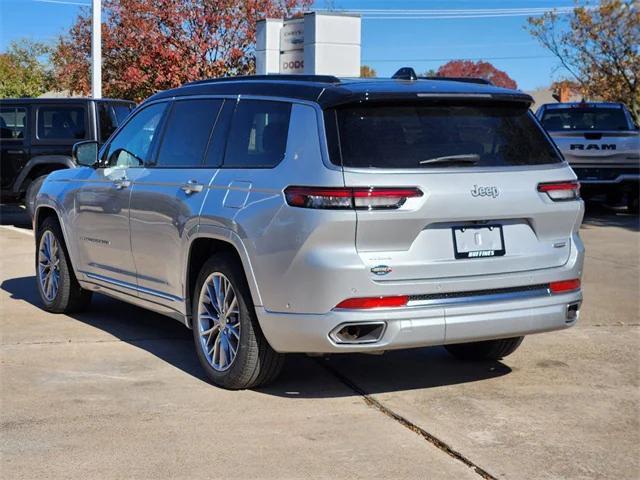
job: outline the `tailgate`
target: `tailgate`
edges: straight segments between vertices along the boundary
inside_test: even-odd
[[[536,191],[539,183],[561,181],[574,178],[573,172],[567,166],[548,170],[487,172],[390,174],[376,179],[376,185],[400,187],[418,187],[424,194],[421,198],[410,198],[400,209],[389,211],[357,211],[356,247],[362,259],[369,266],[388,265],[392,270],[379,280],[420,280],[528,271],[561,266],[567,262],[571,247],[571,236],[582,220],[582,203],[577,201],[553,202],[543,193]],[[373,180],[368,174],[345,171],[346,185],[369,186]],[[459,254],[466,250],[494,252],[468,256],[456,255],[456,246]],[[501,231],[503,251],[494,246]],[[464,235],[464,229],[473,232]]]

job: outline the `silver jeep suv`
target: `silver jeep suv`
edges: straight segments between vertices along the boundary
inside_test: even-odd
[[[443,345],[454,355],[465,360],[499,359],[513,352],[527,334],[568,328],[576,322],[582,297],[580,287],[584,249],[578,234],[584,211],[575,176],[528,108],[532,99],[520,92],[453,80],[343,80],[328,76],[261,76],[198,82],[158,94],[145,101],[99,150],[94,142],[81,142],[74,147],[75,160],[85,167],[50,174],[37,197],[35,214],[37,286],[46,311],[63,313],[85,308],[94,290],[175,318],[192,329],[198,358],[214,384],[233,389],[253,387],[273,380],[281,369],[285,352],[331,353],[360,352]]]

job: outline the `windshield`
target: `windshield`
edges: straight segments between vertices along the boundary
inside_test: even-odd
[[[586,130],[607,130],[611,131],[620,130],[628,130],[629,126],[624,111],[620,108],[597,108],[576,107],[572,108],[560,108],[546,109],[543,114],[541,122],[546,129],[550,131],[575,130],[583,131]]]
[[[454,103],[448,104],[439,104],[349,106],[335,109],[340,149],[330,147],[332,162],[340,164],[337,153],[341,153],[342,164],[346,167],[375,168],[436,168],[485,166],[512,166],[557,163],[562,161],[524,104],[495,104],[483,103],[471,104]]]

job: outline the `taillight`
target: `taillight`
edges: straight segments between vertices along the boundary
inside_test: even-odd
[[[539,183],[537,188],[538,192],[546,193],[551,200],[556,201],[564,201],[575,200],[579,198],[580,183],[576,181],[564,181],[560,182]]]
[[[551,282],[549,285],[549,290],[554,294],[566,293],[578,290],[580,289],[581,285],[580,279],[573,279],[569,280]]]
[[[335,308],[340,309],[362,309],[385,308],[394,308],[406,306],[409,300],[409,296],[391,296],[387,297],[370,297],[350,298],[339,303]]]
[[[424,193],[417,188],[363,187],[339,187],[335,188],[319,187],[308,187],[292,186],[286,188],[284,192],[287,203],[291,206],[304,208],[325,209],[357,209],[361,210],[394,209],[400,208],[408,198],[421,197]]]

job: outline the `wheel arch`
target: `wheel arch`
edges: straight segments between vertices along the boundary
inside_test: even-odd
[[[37,233],[42,225],[46,218],[50,218],[51,217],[55,218],[58,223],[61,224],[59,215],[57,211],[52,207],[48,205],[42,205],[38,206],[34,214],[33,223],[33,228],[34,234],[37,238]],[[66,238],[65,241],[66,244]]]
[[[14,193],[20,193],[23,189],[27,180],[32,180],[42,175],[48,174],[54,171],[64,169],[76,167],[70,156],[63,155],[44,155],[40,156],[36,156],[30,159],[21,171],[13,185],[12,189]]]
[[[56,203],[50,199],[46,199],[44,203],[37,204],[34,213],[32,226],[35,240],[37,243],[38,232],[44,221],[48,218],[54,218],[60,226],[64,242],[64,246],[69,257],[69,261],[76,276],[78,278],[79,273],[76,268],[75,255],[75,251],[74,247],[69,240],[69,235],[62,219],[63,217]]]
[[[258,288],[248,255],[240,238],[232,231],[215,227],[215,230],[202,229],[192,238],[188,250],[184,281],[186,309],[186,323],[191,329],[191,310],[192,296],[201,266],[211,255],[219,253],[227,253],[235,257],[242,267],[255,305],[262,305],[261,299]]]

